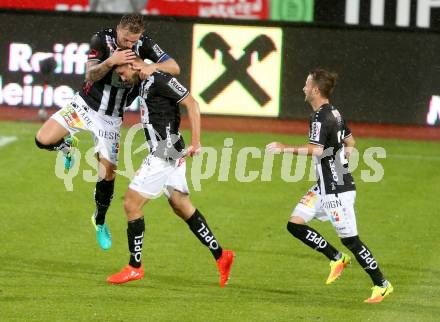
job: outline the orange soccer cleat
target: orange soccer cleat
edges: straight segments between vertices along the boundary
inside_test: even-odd
[[[119,272],[110,276],[107,278],[107,282],[113,284],[122,284],[131,281],[139,280],[143,278],[144,276],[144,271],[142,266],[138,268],[133,267],[129,265],[125,267]]]
[[[235,255],[234,251],[228,250],[223,250],[222,255],[217,261],[217,265],[220,275],[220,286],[223,287],[226,285],[229,279],[230,275],[231,267],[233,263]]]
[[[343,253],[340,259],[335,261],[331,261],[330,264],[331,270],[326,282],[327,285],[332,283],[337,279],[339,278],[343,271],[349,264],[351,262],[351,258],[347,255]]]
[[[364,301],[366,303],[377,303],[381,302],[384,298],[388,296],[395,290],[389,281],[386,281],[385,285],[381,286],[374,286],[372,289],[372,296]]]

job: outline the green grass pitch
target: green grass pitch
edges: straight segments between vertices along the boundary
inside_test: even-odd
[[[172,213],[164,197],[149,203],[145,206],[146,230],[143,254],[145,279],[119,286],[107,285],[106,277],[122,268],[128,261],[125,218],[122,202],[129,180],[118,175],[114,199],[107,218],[113,235],[113,248],[106,252],[98,248],[90,219],[93,209],[93,184],[82,180],[83,170],[92,170],[88,164],[82,162],[79,174],[73,180],[73,192],[66,191],[64,184],[54,173],[56,154],[36,149],[33,139],[39,124],[0,122],[0,137],[16,136],[17,140],[0,148],[0,321],[438,321],[440,310],[440,201],[440,142],[422,142],[357,138],[360,153],[372,146],[383,146],[388,158],[379,160],[385,170],[383,180],[374,184],[360,181],[360,171],[369,169],[363,161],[354,173],[358,190],[356,206],[359,234],[373,252],[383,271],[395,286],[395,292],[381,304],[371,305],[362,303],[370,294],[371,281],[356,262],[349,266],[340,279],[330,286],[324,284],[329,269],[328,261],[320,254],[311,250],[289,235],[286,229],[286,221],[293,207],[312,183],[306,179],[293,183],[282,181],[280,174],[280,157],[276,156],[272,181],[262,183],[260,178],[250,183],[238,182],[234,174],[237,151],[244,146],[262,147],[274,140],[295,143],[303,143],[306,137],[262,134],[203,132],[202,143],[222,151],[224,137],[234,138],[231,170],[228,181],[218,182],[217,173],[210,179],[201,181],[202,191],[192,193],[192,201],[201,210],[223,247],[235,250],[237,255],[229,285],[222,290],[218,285],[218,276],[214,260],[208,250],[204,248],[180,219]],[[312,225],[340,250],[344,249],[330,224],[317,222]],[[92,146],[92,138],[85,132],[79,135],[82,153]],[[247,170],[262,170],[262,159],[249,159]],[[139,166],[145,151],[134,156],[134,166]],[[137,134],[135,141],[137,147],[143,143],[142,134]]]

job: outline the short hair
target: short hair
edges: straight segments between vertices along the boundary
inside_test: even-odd
[[[135,13],[133,14],[128,14],[123,16],[120,21],[119,26],[125,29],[128,29],[129,32],[136,34],[143,33],[144,31],[144,26],[143,17],[141,14]]]
[[[309,72],[309,75],[311,75],[314,83],[318,88],[320,91],[322,96],[328,99],[331,95],[336,85],[337,75],[336,73],[333,73],[323,69],[319,68],[313,70]]]

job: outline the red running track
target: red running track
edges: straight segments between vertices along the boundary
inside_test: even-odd
[[[210,116],[202,115],[202,129],[209,131],[225,131],[240,132],[263,133],[296,134],[302,134],[304,135],[308,133],[308,121],[271,119],[248,117]],[[413,140],[440,141],[440,127],[435,127],[408,125],[391,125],[350,122],[350,126],[355,137],[393,138],[398,139]],[[38,115],[38,109],[4,107],[0,107],[0,120],[40,122]],[[139,114],[128,112],[124,118],[124,126],[128,127],[139,122]],[[182,128],[187,129],[189,125],[188,119],[183,116],[182,123]],[[57,110],[52,109],[48,111],[49,115]]]

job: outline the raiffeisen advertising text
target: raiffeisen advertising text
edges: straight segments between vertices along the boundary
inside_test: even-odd
[[[4,75],[0,75],[0,104],[4,104],[12,106],[45,107],[63,107],[73,95],[75,91],[71,86],[65,85],[64,80],[71,75],[77,78],[85,74],[85,66],[87,59],[87,53],[89,49],[89,44],[72,42],[65,44],[57,43],[53,45],[52,52],[34,52],[31,46],[26,43],[10,43],[9,47],[8,68],[11,77],[15,72],[22,76],[22,82],[4,82]],[[48,58],[52,56],[55,60],[58,67],[54,70],[53,83],[45,83],[40,73],[40,61]]]

